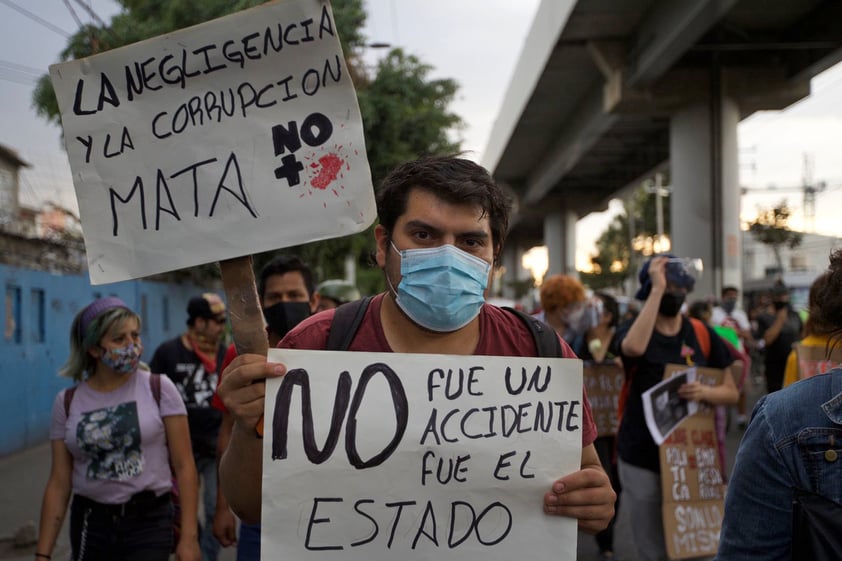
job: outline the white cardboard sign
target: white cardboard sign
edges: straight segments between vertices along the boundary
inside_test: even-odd
[[[356,95],[347,70],[328,0],[286,0],[264,5],[203,24],[84,59],[51,66],[50,73],[61,110],[65,141],[79,204],[92,283],[99,285],[362,231],[375,220],[375,204]]]
[[[582,361],[566,359],[311,351],[271,349],[268,360],[287,364],[287,376],[267,382],[263,455],[262,558],[292,561],[334,559],[346,561],[446,559],[576,560],[577,520],[543,514],[543,497],[556,479],[579,469],[581,459]]]

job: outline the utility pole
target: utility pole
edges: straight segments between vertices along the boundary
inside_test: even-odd
[[[647,183],[646,190],[649,193],[655,194],[656,216],[656,239],[652,246],[655,253],[661,253],[669,250],[666,238],[664,234],[663,198],[669,196],[670,190],[663,186],[663,176],[661,172],[656,173],[652,184]]]

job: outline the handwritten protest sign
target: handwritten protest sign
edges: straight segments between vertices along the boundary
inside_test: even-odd
[[[697,413],[684,419],[660,447],[664,529],[668,555],[672,559],[681,559],[714,555],[717,551],[724,509],[725,486],[714,423],[714,410],[709,405],[700,404]],[[694,367],[696,380],[706,385],[716,385],[722,382],[724,370]],[[667,365],[665,379],[687,370],[687,366]]]
[[[617,364],[585,362],[583,370],[584,381],[594,420],[597,428],[598,436],[611,436],[616,434],[618,427],[618,408],[619,398],[625,378],[623,368]]]
[[[796,356],[798,361],[798,367],[799,379],[804,379],[828,372],[832,369],[842,365],[842,349],[835,346],[829,346],[830,349],[805,345],[801,343],[797,343],[794,347],[796,352]],[[831,350],[828,357],[828,350]]]
[[[577,520],[543,514],[543,497],[556,479],[579,469],[581,458],[582,388],[581,361],[565,359],[326,352],[271,349],[268,360],[287,364],[287,376],[267,381],[263,470],[262,548],[264,559],[323,559],[334,553],[344,561],[389,559],[472,558],[539,560],[576,558]]]
[[[325,0],[283,0],[95,56],[52,66],[50,72],[61,110],[64,136],[79,204],[92,284],[108,283],[362,231],[375,220],[375,206],[357,100],[342,53],[329,3]]]

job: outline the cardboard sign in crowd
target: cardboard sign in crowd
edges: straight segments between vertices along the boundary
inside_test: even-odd
[[[725,486],[717,436],[714,423],[714,409],[707,405],[701,405],[698,412],[684,419],[670,434],[660,448],[664,530],[668,556],[672,559],[681,559],[716,555],[724,511]],[[724,370],[694,366],[696,381],[708,385],[717,385],[723,382]],[[687,369],[686,365],[666,365],[665,380]]]
[[[267,381],[264,438],[262,534],[264,551],[271,551],[273,559],[317,560],[332,556],[348,561],[386,559],[469,559],[572,560],[576,559],[577,520],[543,514],[543,497],[555,480],[579,469],[581,458],[581,425],[583,418],[581,361],[566,359],[308,351],[271,349],[268,360],[287,364],[286,377]]]
[[[588,398],[599,437],[616,435],[618,428],[618,407],[619,399],[625,378],[624,370],[621,366],[611,363],[596,363],[588,362],[584,364],[583,375]]]
[[[363,231],[375,219],[375,204],[356,95],[346,67],[330,5],[326,0],[286,0],[263,5],[209,22],[84,59],[51,66],[50,74],[60,107],[66,147],[74,179],[92,284],[110,283]]]

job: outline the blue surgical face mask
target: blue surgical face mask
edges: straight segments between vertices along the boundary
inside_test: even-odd
[[[395,291],[397,305],[415,323],[429,330],[437,332],[451,332],[460,329],[477,317],[485,300],[484,293],[487,287],[490,264],[451,245],[445,245],[434,248],[399,250],[392,242],[392,247],[400,255],[402,278]]]
[[[127,375],[132,373],[137,370],[142,352],[142,345],[131,343],[126,346],[108,350],[103,348],[103,353],[100,360],[103,364],[112,369],[115,373]]]

